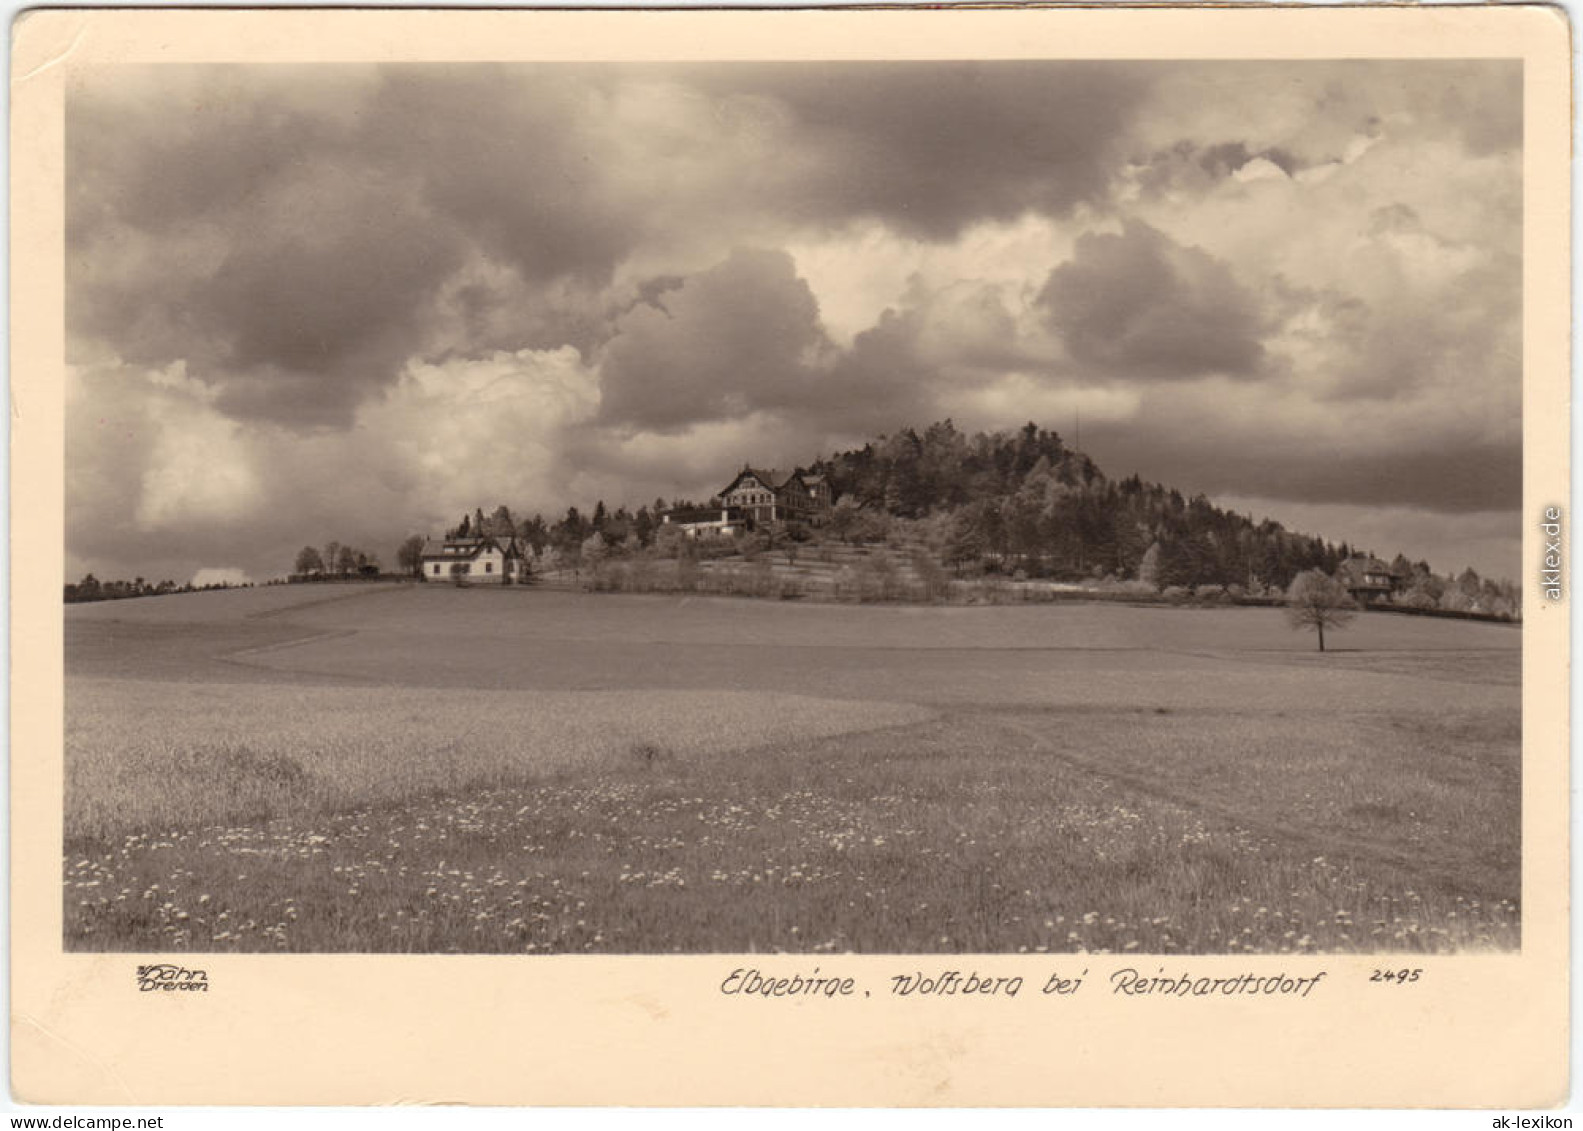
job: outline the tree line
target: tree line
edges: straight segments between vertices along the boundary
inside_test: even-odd
[[[1283,594],[1299,575],[1312,570],[1333,577],[1361,551],[1215,506],[1202,494],[1192,496],[1137,476],[1110,479],[1087,455],[1067,445],[1059,434],[1030,422],[1018,430],[964,433],[948,418],[919,431],[911,427],[814,461],[808,470],[826,476],[836,501],[823,528],[782,530],[790,539],[833,539],[857,543],[894,542],[922,550],[959,576],[1005,575],[1031,579],[1126,584],[1168,593],[1214,589],[1258,596]],[[657,498],[635,510],[598,500],[590,512],[571,505],[558,519],[519,518],[503,503],[487,514],[480,506],[445,531],[446,538],[515,538],[535,569],[559,570],[642,556],[672,558],[708,552],[662,521],[666,511],[699,506],[694,500]],[[1517,587],[1508,581],[1482,578],[1472,569],[1446,576],[1399,553],[1387,565],[1398,581],[1392,603],[1426,609],[1516,616],[1521,604]],[[305,546],[295,562],[297,575],[325,577],[379,573],[377,559],[334,541],[321,550]],[[395,558],[402,573],[419,577],[425,538],[414,533],[399,545]],[[739,538],[736,549],[761,549],[778,535],[765,530]]]
[[[231,588],[238,587],[224,583],[195,586],[190,582],[179,584],[169,579],[152,583],[139,576],[130,581],[122,580],[109,580],[101,581],[90,571],[79,582],[64,584],[64,602],[69,603],[80,603]]]
[[[612,511],[602,499],[586,514],[574,504],[558,519],[548,522],[540,512],[525,520],[514,517],[508,505],[500,505],[487,515],[479,507],[443,532],[446,539],[462,539],[483,537],[512,538],[549,568],[579,564],[583,559],[640,552],[654,547],[663,530],[662,516],[668,510],[697,506],[693,502],[678,498],[669,502],[657,497],[652,504],[641,505],[635,512],[620,504]],[[425,540],[422,535],[411,535],[401,544],[396,559],[403,570],[416,576],[421,570],[421,557]]]
[[[382,572],[377,556],[332,539],[322,549],[309,545],[302,548],[294,559],[293,577],[301,579],[349,578],[359,576],[377,576]]]
[[[540,513],[526,519],[516,519],[507,505],[500,505],[487,515],[480,506],[444,531],[445,539],[465,539],[489,536],[501,539],[513,538],[536,559],[548,558],[550,566],[579,564],[585,555],[594,558],[610,553],[633,552],[650,548],[661,525],[660,515],[670,509],[697,505],[687,500],[656,498],[652,506],[643,505],[635,513],[620,505],[612,512],[601,499],[587,515],[572,505],[560,519],[548,523]],[[303,580],[347,579],[362,576],[379,576],[382,572],[378,556],[333,540],[322,547],[304,546],[293,560],[292,577]],[[421,577],[422,556],[427,540],[423,534],[410,534],[396,547],[395,560],[402,575]]]

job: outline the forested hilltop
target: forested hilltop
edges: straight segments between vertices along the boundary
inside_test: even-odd
[[[1219,509],[1201,495],[1186,499],[1179,491],[1132,476],[1122,481],[1108,478],[1088,456],[1067,446],[1058,434],[1029,423],[1017,432],[963,434],[948,419],[919,432],[909,428],[818,462],[813,469],[828,476],[839,502],[831,525],[839,534],[866,510],[922,524],[949,564],[967,566],[981,562],[1020,569],[1028,576],[1072,580],[1103,577],[1144,580],[1161,587],[1258,583],[1283,589],[1298,572],[1315,567],[1331,574],[1354,552],[1351,547],[1288,531],[1273,520],[1255,524],[1249,517]],[[1397,564],[1405,575],[1414,569],[1403,557]]]
[[[838,536],[883,536],[868,516],[911,525],[944,562],[960,570],[1017,571],[1032,579],[1137,581],[1158,589],[1221,586],[1252,592],[1283,591],[1298,573],[1314,568],[1332,575],[1370,551],[1287,530],[1272,519],[1260,522],[1134,475],[1121,480],[1108,479],[1088,456],[1067,446],[1058,434],[1029,423],[1016,432],[964,434],[949,419],[919,431],[909,428],[816,462],[812,470],[827,476],[838,498],[829,530]],[[1386,564],[1397,581],[1396,603],[1412,607],[1511,614],[1519,607],[1515,587],[1466,570],[1458,577],[1436,575],[1427,561],[1412,562],[1399,553]]]
[[[580,585],[626,589],[708,583],[688,564],[735,557],[760,565],[770,550],[803,568],[845,559],[858,576],[835,578],[836,591],[934,600],[979,592],[973,582],[1045,580],[1127,595],[1208,598],[1276,597],[1303,571],[1315,569],[1355,584],[1367,569],[1389,574],[1389,595],[1378,598],[1396,607],[1502,617],[1520,616],[1519,592],[1511,582],[1480,578],[1472,569],[1440,576],[1424,561],[1374,559],[1370,551],[1287,530],[1275,520],[1258,521],[1137,476],[1112,481],[1089,457],[1033,422],[1016,431],[964,434],[948,419],[918,431],[910,427],[809,464],[808,473],[825,476],[836,499],[827,523],[812,528],[795,524],[719,538],[685,539],[665,515],[698,508],[696,500],[657,500],[634,511],[599,500],[590,514],[572,506],[558,521],[514,519],[508,507],[477,511],[449,534],[512,535],[532,551],[531,570],[554,575],[576,570]],[[725,567],[714,579],[728,578],[732,591],[794,593],[797,578],[736,577]],[[886,544],[892,552],[855,563],[829,548]],[[914,584],[892,584],[891,566],[905,566]],[[399,557],[405,568],[413,561],[422,539],[413,539]]]

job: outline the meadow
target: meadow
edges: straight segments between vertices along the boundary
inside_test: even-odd
[[[544,953],[765,952],[1432,952],[1515,949],[1520,943],[1520,631],[1506,626],[1362,614],[1322,657],[1271,608],[1139,608],[1111,604],[1014,607],[850,607],[691,597],[353,585],[143,598],[67,609],[64,932],[74,950]]]

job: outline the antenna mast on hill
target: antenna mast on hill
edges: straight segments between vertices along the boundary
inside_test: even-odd
[[[1079,452],[1082,452],[1081,437],[1080,406],[1074,406],[1074,430],[1075,434],[1074,443],[1074,449]]]

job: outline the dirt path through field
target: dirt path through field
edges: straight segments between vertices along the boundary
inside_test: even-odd
[[[1083,756],[1070,744],[1053,738],[1053,720],[1036,720],[998,713],[978,715],[980,724],[1022,737],[1037,751],[1075,771],[1110,781],[1136,793],[1170,803],[1233,828],[1241,828],[1265,839],[1298,847],[1305,851],[1386,865],[1423,878],[1422,882],[1494,900],[1513,896],[1518,890],[1519,859],[1496,862],[1477,852],[1460,852],[1455,860],[1444,854],[1431,856],[1375,836],[1352,834],[1339,838],[1335,829],[1312,828],[1288,819],[1273,818],[1242,796],[1228,805],[1174,777],[1167,781],[1133,767],[1124,767]]]

